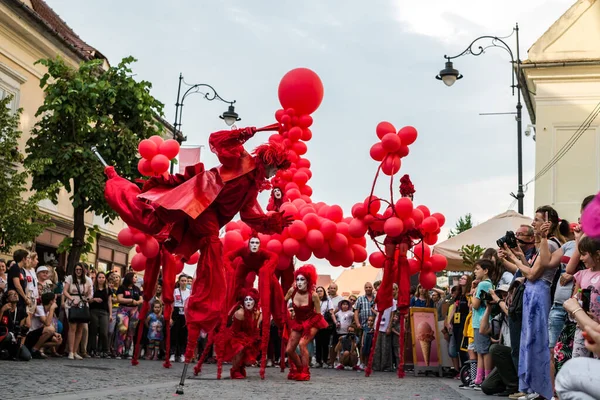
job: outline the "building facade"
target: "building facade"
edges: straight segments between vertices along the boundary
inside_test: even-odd
[[[581,201],[588,195],[597,193],[600,189],[600,119],[597,115],[600,108],[600,0],[579,0],[548,29],[529,50],[527,59],[522,64],[522,78],[523,92],[528,111],[535,127],[536,155],[535,207],[550,204],[556,208],[560,216],[570,221],[578,221]]]

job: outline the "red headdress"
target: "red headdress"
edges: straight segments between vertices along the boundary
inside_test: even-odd
[[[288,154],[285,148],[282,144],[276,143],[267,143],[257,147],[253,152],[257,160],[261,162],[265,166],[273,166],[280,170],[287,169],[291,166],[291,162],[288,158]]]
[[[400,180],[400,193],[402,197],[408,197],[413,200],[413,194],[414,196],[415,190],[414,186],[412,183],[408,174],[405,174]]]
[[[245,298],[245,297],[249,296],[252,297],[255,302],[255,308],[257,308],[259,303],[259,294],[258,290],[254,288],[249,288],[251,289],[246,289],[242,290],[241,295],[242,303]]]
[[[317,273],[314,265],[310,264],[306,264],[298,268],[294,273],[294,281],[298,275],[303,275],[307,279],[308,287],[308,291],[312,293],[317,282]]]

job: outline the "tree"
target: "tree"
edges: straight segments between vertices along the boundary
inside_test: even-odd
[[[90,250],[89,241],[85,239],[87,229],[84,220],[85,212],[92,212],[103,217],[106,224],[116,218],[117,214],[108,206],[103,196],[105,179],[102,165],[91,150],[94,145],[109,165],[113,165],[121,175],[129,179],[140,177],[137,167],[137,146],[140,140],[162,132],[162,127],[155,117],[162,114],[163,105],[150,94],[151,83],[144,81],[133,80],[130,64],[137,60],[127,56],[116,66],[103,70],[101,60],[94,60],[81,63],[78,69],[71,68],[60,58],[39,60],[48,70],[39,83],[45,93],[45,101],[35,114],[42,117],[32,131],[32,136],[27,143],[26,165],[34,166],[32,187],[37,190],[49,189],[56,181],[69,191],[74,211],[73,218],[74,228],[73,237],[66,240],[60,247],[69,248],[68,267],[69,273],[85,251]],[[50,199],[56,203],[59,190],[55,189],[50,192]]]
[[[475,262],[480,259],[486,249],[478,245],[463,245],[459,251],[459,255],[460,254],[463,260],[463,264],[467,266],[472,268]]]
[[[464,217],[460,217],[456,224],[454,229],[451,229],[448,235],[448,238],[451,238],[463,232],[472,228],[473,227],[472,222],[472,217],[471,213],[467,213]]]
[[[0,100],[0,174],[3,178],[0,182],[0,252],[7,253],[15,245],[32,241],[49,225],[49,216],[41,213],[38,208],[38,202],[46,198],[48,194],[43,191],[32,193],[30,197],[25,200],[27,190],[26,183],[30,172],[21,166],[24,156],[19,152],[18,143],[21,133],[18,128],[22,109],[13,114],[8,106],[11,96]]]

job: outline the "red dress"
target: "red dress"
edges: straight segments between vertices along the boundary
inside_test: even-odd
[[[315,312],[311,293],[309,296],[309,301],[307,305],[301,306],[296,305],[293,300],[298,290],[294,289],[291,297],[292,301],[292,305],[294,312],[294,318],[289,320],[289,325],[292,331],[302,332],[302,336],[309,336],[312,328],[323,329],[328,327],[328,324],[321,313]]]
[[[259,346],[260,340],[259,331],[255,317],[254,312],[250,311],[244,309],[244,320],[240,320],[233,316],[233,322],[231,326],[227,327],[216,336],[214,344],[216,353],[219,360],[223,362],[230,362],[238,353],[243,352],[243,356],[241,362],[242,366],[256,362],[256,358],[259,352]]]

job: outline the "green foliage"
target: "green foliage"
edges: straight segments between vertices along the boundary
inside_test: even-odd
[[[463,232],[472,228],[473,227],[472,220],[472,216],[470,212],[463,217],[460,217],[456,224],[454,229],[451,229],[448,235],[448,238],[451,238]]]
[[[100,233],[98,224],[92,227],[87,229],[87,236],[81,249],[81,254],[84,255],[94,252],[94,247],[97,236]],[[57,252],[59,254],[68,252],[71,248],[73,243],[73,237],[66,237],[59,245]]]
[[[39,60],[48,70],[39,83],[45,94],[45,101],[35,115],[42,118],[37,122],[27,143],[25,165],[31,167],[33,172],[32,188],[36,190],[50,190],[50,199],[56,203],[59,188],[51,189],[56,182],[68,190],[74,210],[74,230],[68,264],[69,269],[77,261],[82,250],[86,250],[84,212],[92,212],[103,217],[106,224],[118,216],[108,205],[103,197],[105,178],[102,165],[91,150],[94,145],[109,165],[113,165],[121,176],[132,180],[140,177],[137,167],[137,146],[139,141],[161,133],[163,128],[154,116],[162,115],[163,105],[150,94],[151,83],[144,81],[137,82],[132,76],[130,65],[135,59],[127,56],[117,65],[104,70],[101,60],[82,62],[78,69],[71,68],[60,58]]]
[[[8,107],[11,97],[0,100],[0,177],[0,229],[0,252],[9,252],[12,246],[32,241],[49,225],[49,216],[39,212],[38,202],[48,197],[44,190],[33,193],[27,200],[23,200],[27,191],[26,184],[30,171],[22,169],[23,155],[18,148],[18,141],[21,136],[18,126],[22,109],[13,115]]]
[[[463,245],[459,251],[459,253],[463,260],[463,264],[471,268],[476,261],[480,259],[486,249],[478,245]]]

